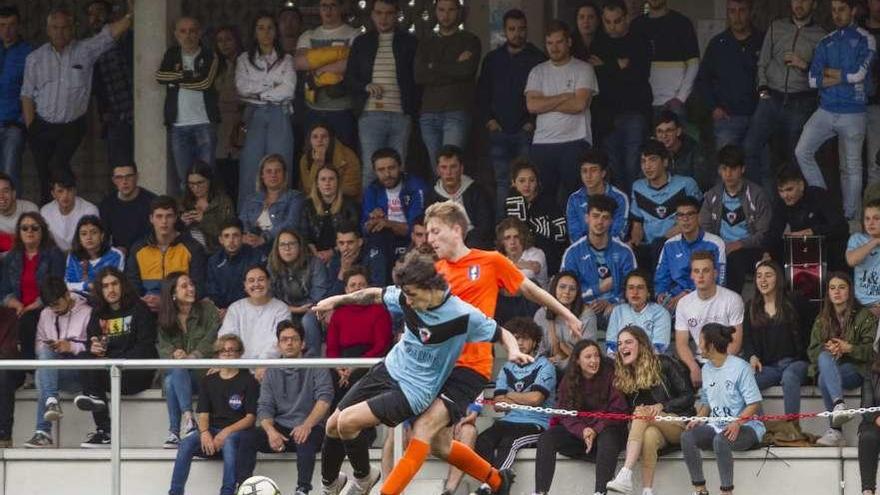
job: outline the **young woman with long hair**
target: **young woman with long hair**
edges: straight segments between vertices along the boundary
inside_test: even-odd
[[[360,209],[357,203],[349,197],[344,195],[340,187],[340,177],[338,169],[328,165],[322,165],[314,177],[314,182],[304,207],[303,218],[303,231],[308,241],[308,248],[311,254],[321,259],[323,263],[327,264],[333,256],[338,227],[346,222],[357,224],[360,219]]]
[[[180,219],[187,226],[192,237],[204,246],[208,255],[215,253],[220,247],[219,240],[220,228],[223,223],[234,216],[234,205],[216,179],[214,169],[204,162],[195,159],[187,174],[185,192],[181,201],[181,210]]]
[[[341,191],[345,195],[360,201],[362,194],[361,163],[355,152],[337,139],[331,127],[325,123],[319,122],[314,124],[309,128],[303,154],[300,160],[300,182],[303,193],[308,196],[315,182],[315,176],[318,170],[325,166],[334,167],[339,173]]]
[[[546,355],[559,371],[563,371],[569,362],[572,351],[576,344],[567,326],[549,309],[542,307],[534,314],[534,319],[544,332],[537,355]],[[579,317],[582,323],[582,339],[595,339],[597,334],[597,323],[596,316],[584,302],[580,296],[581,290],[578,280],[574,273],[567,271],[563,271],[556,274],[550,282],[549,292],[561,303],[575,315]]]
[[[93,289],[92,283],[98,271],[106,266],[112,266],[124,270],[125,255],[118,249],[111,246],[109,234],[104,223],[99,217],[92,215],[87,215],[80,218],[77,224],[71,250],[67,257],[66,268],[64,278],[69,290],[85,295],[90,294]]]

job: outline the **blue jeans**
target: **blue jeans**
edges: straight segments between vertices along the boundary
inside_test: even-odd
[[[496,187],[496,221],[499,221],[506,216],[505,207],[506,197],[511,187],[510,164],[516,158],[528,156],[530,144],[532,137],[528,132],[521,130],[515,133],[508,133],[501,131],[489,133],[489,156],[494,172]]]
[[[313,311],[309,311],[303,315],[301,322],[305,332],[305,344],[304,357],[323,357],[322,346],[323,334],[321,325]]]
[[[320,450],[324,436],[324,426],[319,424],[313,427],[304,443],[298,444],[291,439],[291,429],[276,423],[274,426],[286,439],[283,452],[293,452],[297,454],[296,460],[297,480],[296,488],[306,493],[310,492],[312,488],[311,482],[314,471],[316,455]],[[238,465],[237,477],[239,484],[252,476],[255,468],[257,452],[270,453],[277,453],[270,447],[266,432],[261,428],[255,428],[242,433],[239,444]]]
[[[410,116],[402,113],[378,111],[365,111],[358,121],[358,126],[361,154],[362,179],[363,189],[366,189],[375,178],[375,174],[372,165],[372,155],[379,149],[389,147],[394,149],[400,154],[402,167],[406,169],[406,158],[407,146],[411,131],[412,120]]]
[[[538,169],[540,176],[539,178],[542,190],[552,193],[555,191],[555,198],[558,205],[564,205],[569,195],[580,186],[579,169],[579,160],[582,153],[590,149],[590,143],[585,140],[569,141],[571,142],[541,144],[533,143],[530,150],[530,158]]]
[[[213,167],[214,163],[217,138],[215,124],[211,123],[171,127],[171,145],[177,177],[177,181],[172,186],[178,187],[178,194],[186,190],[186,175],[193,162],[197,159]]]
[[[319,122],[327,124],[333,131],[337,139],[350,148],[356,149],[358,144],[358,138],[355,117],[351,110],[318,110],[309,108],[306,113],[304,121],[306,134],[311,126]],[[307,134],[304,140],[308,141]]]
[[[750,121],[744,144],[746,167],[746,178],[763,186],[770,197],[776,197],[775,174],[770,164],[770,156],[767,145],[772,135],[781,130],[786,156],[792,166],[797,163],[794,152],[802,130],[810,116],[816,108],[815,98],[801,97],[785,99],[782,94],[772,93],[771,98],[761,99]]]
[[[186,482],[190,471],[193,456],[205,457],[201,449],[201,442],[200,435],[195,434],[182,439],[179,445],[175,462],[173,468],[171,484],[168,495],[183,495]],[[230,434],[226,439],[224,445],[219,454],[223,461],[223,471],[220,495],[233,495],[236,478],[236,459],[240,437],[243,432],[239,431]],[[216,428],[210,428],[211,435],[216,435],[220,430]]]
[[[181,426],[181,417],[184,412],[192,412],[193,395],[193,391],[197,386],[197,380],[194,372],[187,369],[168,369],[165,373],[163,384],[169,418],[169,429],[170,433],[179,434]]]
[[[716,150],[719,150],[725,146],[730,145],[742,146],[749,127],[750,117],[743,115],[730,115],[725,119],[714,121],[713,126]]]
[[[801,386],[806,380],[809,363],[805,361],[792,358],[784,358],[773,364],[764,364],[761,371],[756,374],[755,378],[760,390],[781,384],[783,388],[784,408],[785,414],[794,414],[800,412],[801,396]]]
[[[631,190],[631,185],[641,176],[641,166],[640,162],[641,148],[645,141],[648,131],[648,124],[644,114],[633,112],[627,112],[614,116],[613,128],[604,139],[603,145],[608,156],[609,168],[612,172],[609,178],[618,188],[627,193]]]
[[[863,381],[863,377],[856,365],[849,363],[838,363],[830,353],[826,351],[822,351],[819,355],[817,364],[818,368],[818,383],[826,410],[832,410],[836,401],[844,399],[844,390],[853,389],[859,387]]]
[[[443,145],[454,145],[464,149],[470,125],[470,115],[465,111],[433,112],[424,112],[420,118],[420,127],[423,141],[427,149],[428,155],[432,170],[436,170],[436,161],[438,152]]]
[[[15,188],[19,191],[23,190],[20,180],[22,166],[21,162],[25,139],[23,129],[17,126],[9,126],[5,127],[0,127],[0,170],[10,176],[14,183]]]
[[[36,410],[36,430],[51,434],[52,428],[51,422],[43,420],[46,400],[50,397],[58,398],[59,389],[70,392],[78,392],[81,388],[79,377],[79,371],[72,369],[66,370],[39,368],[35,373],[37,386],[39,391],[39,397]],[[56,353],[48,348],[42,348],[37,350],[37,359],[42,360],[63,359],[66,357]]]
[[[266,156],[270,154],[278,154],[282,156],[286,165],[287,180],[291,181],[294,176],[294,139],[290,119],[289,111],[286,106],[265,104],[266,105],[249,105],[245,111],[247,130],[246,139],[239,158],[239,169],[238,210],[241,211],[246,200],[256,192],[260,161]]]
[[[845,159],[840,165],[840,176],[845,217],[850,220],[858,218],[861,203],[862,183],[862,147],[865,139],[866,125],[866,113],[833,113],[820,108],[811,116],[803,130],[795,150],[795,154],[807,184],[827,189],[825,181],[815,157],[815,154],[823,143],[836,135],[842,148]]]

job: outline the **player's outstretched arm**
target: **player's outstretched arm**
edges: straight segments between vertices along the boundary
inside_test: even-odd
[[[324,299],[315,304],[312,308],[316,315],[320,318],[337,307],[348,305],[368,305],[382,303],[382,288],[369,287],[349,294],[332,296]]]
[[[508,353],[508,360],[520,365],[524,365],[534,361],[534,357],[530,355],[521,352],[516,339],[510,332],[502,327],[498,327],[501,329],[501,340]]]
[[[540,305],[546,307],[559,317],[563,318],[570,331],[572,336],[576,339],[581,339],[583,324],[579,318],[550,294],[526,277],[523,281],[520,287],[519,293],[527,299]]]

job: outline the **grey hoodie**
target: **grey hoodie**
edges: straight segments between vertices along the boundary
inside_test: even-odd
[[[772,205],[761,187],[750,181],[743,179],[743,183],[736,197],[740,200],[747,225],[749,236],[743,240],[743,248],[760,248],[769,249],[769,242],[768,238],[772,216]],[[703,204],[699,214],[700,226],[703,230],[720,236],[721,224],[723,220],[723,200],[725,192],[725,187],[723,183],[719,183],[705,194]]]
[[[328,369],[296,368],[285,369],[279,368],[273,368],[267,370],[261,387],[257,410],[257,421],[258,425],[263,419],[273,419],[275,423],[286,428],[291,429],[301,424],[308,417],[317,401],[322,400],[329,404],[333,402],[334,390],[330,373]],[[326,418],[321,418],[322,425]]]
[[[757,86],[759,90],[763,87],[767,87],[772,90],[789,94],[815,91],[809,86],[808,71],[786,65],[784,58],[786,52],[793,52],[805,61],[808,67],[812,60],[814,51],[819,42],[826,34],[825,30],[811,19],[802,27],[798,27],[793,21],[791,17],[773,20],[765,36],[757,65]]]

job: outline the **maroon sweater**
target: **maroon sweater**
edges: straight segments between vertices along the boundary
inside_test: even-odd
[[[356,347],[362,347],[366,350],[362,353],[358,353],[358,357],[383,357],[387,352],[390,346],[392,338],[391,329],[392,324],[390,315],[383,305],[379,304],[362,306],[352,305],[340,307],[334,310],[328,326],[327,337],[326,358],[355,357],[344,353],[345,349]]]
[[[558,403],[561,408],[569,409],[573,408],[584,411],[599,411],[619,413],[629,413],[630,409],[625,396],[613,386],[614,370],[614,364],[610,359],[604,358],[599,373],[591,379],[583,379],[579,398],[567,398],[568,392],[567,375],[562,379],[559,389]],[[564,426],[570,433],[578,438],[582,438],[584,428],[590,427],[598,434],[608,427],[616,425],[625,427],[625,422],[594,418],[563,416],[557,422]],[[577,404],[581,403],[583,397],[583,405],[578,408]]]

